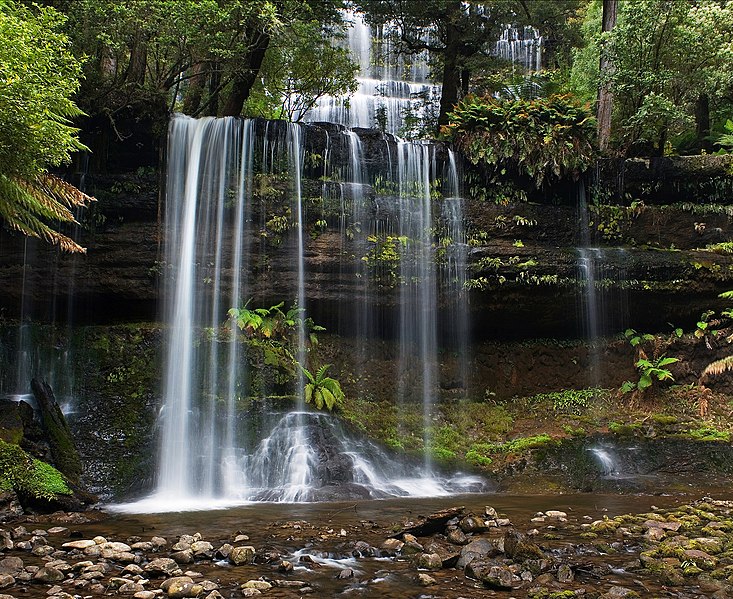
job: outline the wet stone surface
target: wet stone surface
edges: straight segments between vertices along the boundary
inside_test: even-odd
[[[118,595],[144,599],[271,597],[443,597],[451,599],[494,596],[539,599],[650,597],[733,597],[733,502],[705,497],[685,504],[626,513],[619,510],[599,517],[598,510],[560,509],[507,514],[493,506],[454,506],[420,517],[406,506],[402,519],[377,521],[358,518],[356,503],[351,514],[338,509],[324,518],[268,521],[266,507],[261,518],[239,522],[248,529],[222,530],[222,522],[210,529],[180,531],[186,524],[199,525],[196,517],[177,513],[176,526],[165,526],[162,517],[130,517],[124,520],[90,512],[88,521],[60,527],[64,514],[5,522],[0,536],[5,539],[0,557],[0,597],[54,597],[60,599]],[[223,515],[221,520],[228,523],[234,516]]]

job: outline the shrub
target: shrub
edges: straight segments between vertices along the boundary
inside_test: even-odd
[[[473,164],[486,167],[495,180],[510,175],[530,178],[538,188],[549,178],[576,178],[591,165],[595,155],[592,142],[595,131],[595,122],[589,107],[582,105],[570,95],[554,95],[547,98],[500,100],[490,97],[466,96],[449,116],[451,122],[440,131],[444,138],[453,142]]]
[[[30,456],[18,446],[0,440],[0,490],[8,491],[13,490],[21,494],[36,498],[52,500],[59,495],[70,495],[71,491],[60,472],[48,464]]]

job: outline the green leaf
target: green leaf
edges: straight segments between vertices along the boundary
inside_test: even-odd
[[[651,377],[647,374],[642,374],[637,384],[639,390],[644,390],[648,388],[652,385],[652,381]]]

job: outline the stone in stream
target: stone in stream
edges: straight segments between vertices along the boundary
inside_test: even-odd
[[[473,515],[469,515],[460,520],[459,526],[461,530],[465,533],[472,533],[485,531],[488,528],[483,519]]]
[[[570,566],[566,564],[561,564],[558,569],[557,574],[557,578],[558,582],[563,583],[571,583],[574,579],[574,573]]]
[[[617,586],[613,587],[608,591],[599,596],[599,599],[621,599],[625,598],[627,599],[638,598],[639,594],[631,589],[624,587]]]
[[[464,546],[456,563],[456,567],[461,568],[465,568],[471,561],[478,559],[483,559],[499,556],[502,552],[492,540],[488,539],[477,539]]]
[[[250,588],[253,589],[257,589],[261,591],[265,590],[269,590],[273,585],[269,582],[264,580],[254,579],[246,582],[239,587],[242,589],[246,589]]]
[[[54,568],[43,567],[37,570],[33,576],[33,581],[43,583],[51,583],[58,582],[65,579],[64,574],[60,571]]]
[[[200,559],[204,558],[211,559],[214,554],[214,550],[213,546],[210,542],[204,541],[196,541],[191,544],[190,548],[193,553],[194,557]]]
[[[259,589],[253,588],[244,588],[240,591],[243,597],[251,597],[261,595],[262,593]]]
[[[431,554],[424,553],[415,555],[414,562],[415,567],[430,570],[440,570],[443,566],[443,561],[440,555],[433,553]]]
[[[533,543],[523,534],[517,531],[508,531],[504,537],[504,551],[508,557],[518,561],[529,559],[541,559],[545,556],[542,551],[537,545]]]
[[[407,555],[424,552],[424,547],[420,544],[415,536],[409,533],[405,533],[402,538],[404,545],[402,548],[402,554]]]
[[[5,574],[9,574],[14,575],[23,570],[24,564],[22,559],[17,557],[4,557],[0,562],[0,573]]]
[[[389,555],[393,555],[401,551],[404,545],[403,541],[393,538],[389,538],[384,541],[381,546],[382,551]]]
[[[226,543],[220,547],[216,551],[216,557],[224,559],[228,558],[233,548],[232,544]]]
[[[236,547],[231,550],[229,557],[229,561],[236,565],[246,564],[254,562],[256,552],[254,546],[243,546],[239,547]]]
[[[0,550],[8,550],[13,549],[14,544],[10,533],[4,530],[0,530]]]
[[[476,579],[480,581],[489,588],[497,590],[511,590],[515,585],[515,578],[511,570],[505,566],[499,566],[493,563],[479,560],[475,560],[466,566],[465,572],[468,577]]]
[[[89,547],[97,546],[96,545],[95,541],[88,539],[84,540],[80,540],[70,541],[63,544],[61,548],[70,549],[74,549],[83,550]]]
[[[462,506],[445,509],[434,513],[426,517],[419,517],[416,522],[410,522],[406,523],[401,531],[393,536],[400,537],[406,533],[414,535],[417,537],[425,537],[444,530],[447,524],[451,519],[462,516],[465,508]]]
[[[157,596],[155,592],[151,591],[146,591],[145,590],[137,592],[133,595],[134,599],[153,599]]]
[[[419,573],[417,576],[417,581],[420,585],[425,587],[430,586],[437,584],[436,579],[427,574],[423,573]]]
[[[197,597],[202,591],[201,585],[196,585],[190,577],[184,576],[180,576],[165,580],[160,586],[160,589],[164,591],[171,599],[181,599],[189,597]]]
[[[0,574],[0,589],[4,589],[9,587],[16,583],[15,579],[12,575],[8,574]]]
[[[469,542],[468,538],[463,531],[459,528],[455,527],[451,527],[447,532],[446,536],[449,542],[458,545],[464,545]]]
[[[143,567],[144,571],[152,575],[169,576],[179,570],[178,564],[173,560],[169,558],[158,558],[153,560],[144,566]]]
[[[338,579],[345,579],[352,578],[354,577],[354,573],[353,569],[349,568],[346,568],[341,570],[337,576]]]
[[[179,564],[189,564],[194,562],[193,552],[189,549],[178,551],[171,553],[170,557]]]

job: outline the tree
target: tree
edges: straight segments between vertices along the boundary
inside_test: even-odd
[[[613,96],[612,91],[607,81],[612,72],[613,66],[607,54],[602,49],[600,59],[600,66],[599,70],[601,77],[601,82],[598,94],[597,119],[598,123],[598,142],[600,151],[604,153],[607,151],[610,139],[612,114]],[[602,25],[601,29],[602,33],[610,32],[614,28],[617,18],[617,0],[603,0]]]
[[[79,87],[80,63],[71,53],[69,40],[60,30],[64,22],[62,15],[51,8],[27,8],[9,0],[0,0],[0,217],[6,225],[26,235],[41,238],[69,252],[84,252],[84,249],[49,223],[76,223],[72,209],[86,205],[92,199],[59,178],[48,173],[48,169],[68,162],[71,152],[84,149],[70,120],[82,114],[71,98]]]

